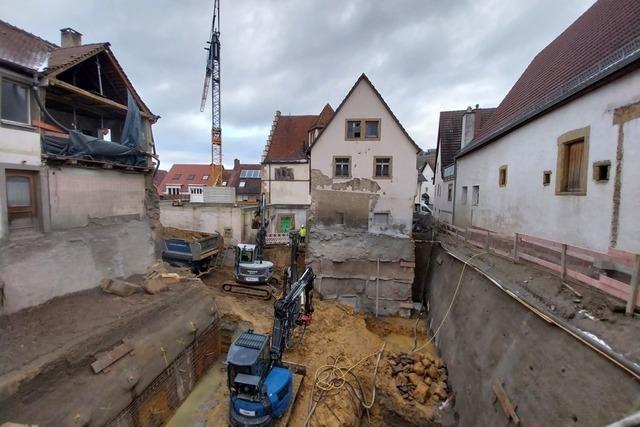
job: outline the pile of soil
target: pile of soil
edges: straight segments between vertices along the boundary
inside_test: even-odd
[[[211,234],[197,231],[179,229],[170,227],[163,227],[162,237],[166,239],[170,238],[188,240],[193,240],[211,236]]]

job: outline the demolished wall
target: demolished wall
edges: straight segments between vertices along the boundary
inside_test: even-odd
[[[10,241],[3,244],[0,260],[0,279],[4,284],[4,305],[0,307],[0,314],[8,314],[24,308],[43,303],[51,298],[73,292],[98,286],[102,279],[129,275],[143,271],[155,259],[153,238],[149,221],[124,216],[95,220],[86,227],[55,231],[27,239]]]
[[[471,268],[465,269],[462,281],[458,283],[463,264],[438,246],[433,246],[429,263],[431,267],[427,277],[427,304],[429,308],[429,327],[433,330],[443,323],[435,342],[448,368],[448,382],[455,396],[455,406],[460,426],[491,425],[506,425],[510,422],[495,398],[494,385],[499,383],[514,406],[523,425],[592,426],[606,425],[640,409],[640,385],[632,376],[561,329],[547,322]],[[429,256],[426,250],[417,257]]]
[[[312,228],[306,254],[306,262],[310,264],[317,276],[316,289],[323,299],[333,299],[352,306],[357,310],[384,315],[398,314],[408,315],[412,306],[411,294],[414,275],[414,244],[412,239],[340,229],[322,228]]]

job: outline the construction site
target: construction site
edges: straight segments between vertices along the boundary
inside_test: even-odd
[[[126,427],[281,426],[301,427],[364,426],[640,426],[640,229],[637,222],[640,119],[640,4],[634,0],[597,0],[534,58],[497,107],[440,111],[435,149],[423,150],[403,124],[368,75],[362,72],[334,105],[317,101],[316,114],[285,114],[276,109],[258,164],[235,159],[231,169],[223,160],[220,0],[214,0],[200,105],[210,127],[206,163],[162,165],[164,155],[153,129],[161,118],[146,105],[108,43],[83,43],[81,32],[63,27],[58,45],[0,19],[0,427],[93,426]]]

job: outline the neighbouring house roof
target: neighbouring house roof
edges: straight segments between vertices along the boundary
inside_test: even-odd
[[[173,186],[180,185],[180,192],[187,192],[189,185],[213,186],[215,183],[215,178],[213,172],[215,165],[205,164],[174,164],[166,174],[158,188],[159,192],[164,194],[166,191],[166,185]]]
[[[535,57],[503,100],[476,139],[459,154],[464,155],[496,139],[529,121],[572,99],[585,93],[590,89],[603,82],[604,78],[620,76],[622,72],[630,69],[629,65],[637,66],[640,58],[640,0],[599,0],[565,30]]]
[[[323,108],[321,112],[317,117],[316,121],[312,124],[311,129],[323,128],[329,122],[335,112],[329,103],[327,103]]]
[[[337,115],[360,82],[365,82],[370,87],[387,110],[408,140],[416,149],[416,152],[421,152],[420,148],[410,136],[379,92],[368,78],[365,73],[362,73],[345,97],[342,101],[329,121],[325,125],[311,145],[309,148],[310,151],[320,138],[324,131]]]
[[[160,169],[158,170],[157,170],[153,178],[153,183],[159,193],[161,193],[161,184],[166,175],[167,175],[168,171]]]
[[[427,152],[425,160],[428,165],[431,169],[433,171],[435,171],[436,159],[436,149],[432,149]]]
[[[460,150],[462,139],[462,127],[463,117],[467,110],[440,111],[438,135],[438,144],[437,149],[440,153],[441,171],[455,162],[455,157]],[[473,111],[476,115],[474,134],[477,135],[481,132],[485,124],[496,110],[496,108],[477,108]],[[437,154],[437,152],[433,155],[434,171]]]
[[[261,194],[261,178],[243,178],[241,175],[243,170],[254,170],[261,171],[262,167],[260,164],[241,164],[238,159],[235,159],[234,164],[234,168],[229,170],[224,169],[223,176],[223,182],[227,182],[227,187],[235,187],[236,191],[236,195]],[[241,186],[241,182],[245,182],[244,186]]]
[[[58,46],[10,24],[4,21],[0,20],[0,61],[6,65],[14,67],[26,72],[34,72],[43,70],[47,65],[50,52],[58,48]]]
[[[271,138],[264,161],[264,163],[302,160],[307,158],[306,152],[309,139],[309,132],[314,124],[318,121],[318,115],[280,115],[277,119]]]
[[[110,48],[110,44],[105,42],[101,43],[86,44],[74,47],[61,48],[55,44],[40,38],[26,31],[0,20],[0,63],[30,74],[41,73],[51,78],[72,67],[102,52],[106,54],[117,73],[133,96],[141,110],[148,115],[155,117],[139,95],[114,55]]]

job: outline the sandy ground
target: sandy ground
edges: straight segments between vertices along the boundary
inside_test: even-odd
[[[284,360],[306,365],[307,375],[302,385],[288,425],[303,426],[313,408],[309,426],[341,426],[371,425],[427,425],[438,418],[437,402],[432,401],[425,405],[402,398],[392,377],[388,356],[396,352],[410,352],[414,344],[414,326],[417,330],[419,346],[426,342],[427,332],[423,320],[416,323],[416,319],[390,318],[377,319],[361,314],[355,313],[348,307],[331,302],[316,300],[312,324],[302,333],[302,327],[296,331],[296,345],[285,354]],[[223,315],[250,322],[257,332],[270,333],[273,316],[273,301],[264,301],[228,294],[221,291],[220,284],[232,278],[229,270],[216,272],[203,279],[215,294],[216,302]],[[377,353],[386,342],[385,349],[380,361],[376,380],[377,389],[372,409],[367,414],[349,391],[347,384],[333,393],[326,394],[314,407],[313,393],[317,399],[320,391],[314,388],[314,378],[321,367],[336,363],[341,366],[350,367],[359,362],[352,371],[361,383],[364,398],[369,404],[372,400],[373,376]],[[214,408],[209,415],[207,425],[224,425],[226,415]],[[434,347],[428,344],[420,352],[421,356],[428,353],[437,357]],[[272,255],[269,259],[279,261],[285,258]],[[349,381],[356,385],[355,378]]]
[[[628,317],[619,311],[624,306],[624,302],[608,295],[597,289],[572,280],[564,280],[572,288],[582,296],[580,297],[563,284],[563,280],[552,272],[536,265],[527,262],[515,263],[505,258],[490,254],[485,254],[475,258],[472,263],[497,279],[541,311],[551,313],[562,318],[570,324],[586,332],[596,339],[604,343],[636,364],[640,365],[640,346],[637,341],[640,336],[640,320],[638,316]],[[440,236],[447,249],[466,259],[484,251],[464,245],[446,236]]]

